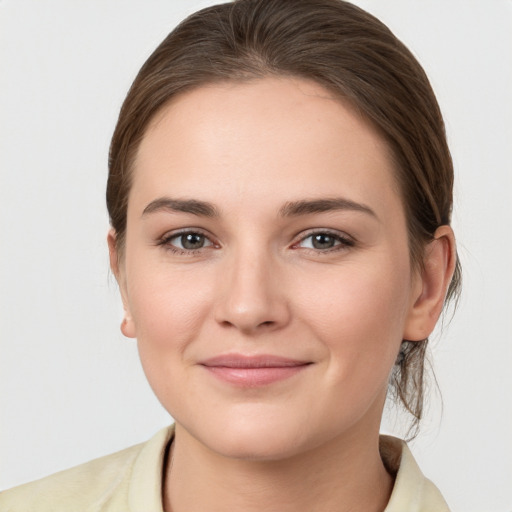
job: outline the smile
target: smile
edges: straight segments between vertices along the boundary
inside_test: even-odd
[[[284,380],[304,370],[312,363],[308,361],[303,361],[269,355],[247,356],[235,354],[228,354],[215,357],[204,361],[199,364],[217,378],[228,383],[243,387],[254,387],[267,385]]]

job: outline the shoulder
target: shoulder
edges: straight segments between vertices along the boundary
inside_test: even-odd
[[[154,468],[145,467],[149,472],[152,468],[156,472],[162,471],[158,466],[160,453],[170,436],[168,428],[160,432],[151,440],[57,473],[33,482],[21,485],[0,493],[0,512],[62,512],[81,511],[86,512],[127,510],[130,490],[134,469],[141,465],[141,458],[145,465],[153,465]],[[156,455],[148,460],[148,449]]]
[[[36,481],[18,486],[0,494],[0,510],[4,512],[31,511],[77,510],[77,506],[96,503],[107,500],[111,494],[117,490],[127,478],[134,461],[143,445],[137,445],[121,451],[54,474]]]

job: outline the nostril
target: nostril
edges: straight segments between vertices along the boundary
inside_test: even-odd
[[[247,332],[262,329],[266,329],[271,328],[277,323],[271,320],[252,324],[252,326],[244,324],[241,322],[234,322],[227,320],[223,320],[225,321],[220,322],[220,325],[225,328],[237,328]]]

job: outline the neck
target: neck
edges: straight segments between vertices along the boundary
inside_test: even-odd
[[[379,454],[378,431],[370,438],[358,429],[319,447],[283,460],[244,460],[225,457],[208,449],[180,426],[176,424],[176,435],[166,471],[164,485],[164,511],[169,512],[198,512],[206,510],[217,512],[232,510],[282,512],[305,510],[323,512],[345,512],[349,511],[382,512],[385,508],[392,490],[393,480],[385,469]]]

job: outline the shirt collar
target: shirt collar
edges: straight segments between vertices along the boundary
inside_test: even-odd
[[[144,445],[135,462],[133,467],[128,494],[128,501],[130,512],[163,512],[162,499],[162,483],[164,471],[163,465],[167,448],[174,435],[174,425],[161,430]]]
[[[447,505],[438,489],[422,473],[406,443],[399,439],[391,436],[381,435],[379,445],[381,456],[386,469],[395,477],[394,487],[388,504],[384,512],[449,512]]]

